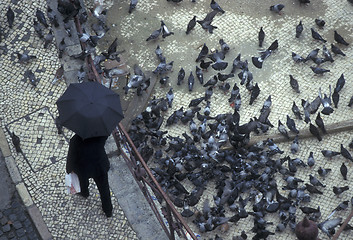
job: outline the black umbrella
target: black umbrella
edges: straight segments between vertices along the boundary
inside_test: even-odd
[[[56,103],[58,107],[60,124],[77,133],[83,139],[100,136],[109,136],[118,123],[124,118],[121,106],[119,95],[99,83],[93,82],[85,82],[83,83],[78,83],[70,84],[69,86],[62,96],[58,99]]]

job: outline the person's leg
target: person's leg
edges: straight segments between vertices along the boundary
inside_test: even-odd
[[[107,217],[111,217],[112,215],[112,206],[110,192],[108,179],[108,175],[107,173],[100,176],[94,178],[94,180],[97,185],[99,191],[102,204],[103,211],[104,211]]]
[[[78,175],[78,176],[80,183],[81,192],[79,193],[77,193],[85,198],[88,198],[89,194],[88,185],[89,187],[89,179],[81,175]]]

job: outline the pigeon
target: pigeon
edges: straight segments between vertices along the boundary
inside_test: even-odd
[[[242,64],[240,59],[241,55],[240,52],[235,59],[234,58],[233,63],[231,73],[235,73],[236,69],[240,69],[242,68]]]
[[[278,4],[270,6],[270,11],[272,11],[279,14],[282,14],[280,13],[281,11],[285,6],[282,4]]]
[[[20,144],[20,139],[13,131],[10,135],[16,151],[18,153],[22,152],[22,150]]]
[[[86,76],[86,72],[84,70],[83,66],[80,66],[82,67],[78,70],[77,75],[78,81],[79,83],[83,82]]]
[[[206,43],[204,43],[202,48],[196,60],[196,62],[200,62],[199,61],[207,56],[209,51],[208,46],[207,48]]]
[[[196,23],[196,16],[193,16],[193,17],[189,22],[187,26],[186,34],[189,34],[191,30],[195,27]]]
[[[174,97],[173,88],[170,88],[166,95],[166,96],[168,103],[168,107],[170,108],[172,107],[172,103],[174,99]]]
[[[328,97],[325,93],[324,96],[325,97],[322,97],[321,90],[321,88],[319,88],[319,96],[321,100],[321,102],[324,108],[321,112],[322,113],[326,115],[330,115],[334,110],[331,107],[331,85],[329,85],[329,87],[330,93]]]
[[[216,75],[215,75],[203,85],[203,87],[207,87],[212,86],[212,87],[216,85],[218,81],[218,79]]]
[[[327,174],[333,170],[327,168],[327,169],[320,167],[319,166],[318,173],[321,177],[326,177]]]
[[[325,24],[325,21],[321,19],[315,19],[315,22],[318,27],[323,28]]]
[[[154,40],[158,38],[162,31],[162,28],[160,28],[156,30],[150,34],[150,36],[145,40],[147,41]]]
[[[330,70],[317,67],[314,67],[310,66],[311,70],[316,74],[318,74],[322,75],[323,73],[330,72]]]
[[[221,46],[221,51],[224,53],[228,52],[230,49],[229,45],[222,39],[221,40],[220,38],[219,43]]]
[[[343,144],[341,144],[341,148],[340,152],[343,157],[353,162],[353,158],[349,151],[345,148],[344,148]]]
[[[299,0],[300,4],[306,4],[310,3],[310,0]]]
[[[213,29],[217,28],[216,26],[212,26],[211,24],[213,20],[213,19],[219,11],[213,10],[212,12],[208,13],[204,19],[202,20],[197,20],[197,24],[198,23],[203,27],[201,28],[205,29],[209,31],[209,33],[213,33]]]
[[[347,180],[347,171],[348,171],[347,167],[343,162],[340,168],[341,175],[342,175],[344,180]]]
[[[31,55],[24,53],[22,54],[17,52],[17,56],[19,61],[19,63],[26,63],[33,59],[36,59],[37,57],[33,55]]]
[[[223,14],[224,12],[225,14],[225,12],[216,1],[215,3],[215,0],[211,0],[210,7],[214,10],[219,12]]]
[[[323,187],[327,187],[322,183],[317,179],[317,178],[310,174],[309,176],[310,184],[312,184],[312,185],[317,187],[318,186]]]
[[[353,105],[353,95],[350,99],[350,100],[347,106],[352,107]]]
[[[303,29],[303,25],[301,20],[298,25],[296,27],[296,38],[299,38],[302,33]]]
[[[298,152],[299,148],[299,145],[298,136],[297,134],[291,145],[291,153],[294,154]]]
[[[234,74],[233,73],[227,74],[222,74],[218,72],[217,76],[219,81],[223,82],[230,78],[234,77]]]
[[[336,29],[334,32],[334,40],[339,43],[344,45],[347,46],[350,44],[348,43],[347,43],[341,35],[337,33]]]
[[[287,115],[287,117],[286,124],[288,128],[292,131],[297,134],[299,134],[299,132],[296,128],[296,126],[294,120],[292,119]]]
[[[41,40],[42,39],[44,38],[42,27],[35,19],[33,19],[34,21],[34,25],[33,25],[35,30]]]
[[[345,84],[345,79],[343,73],[342,73],[338,80],[337,80],[335,89],[333,90],[339,92],[340,92],[343,87]]]
[[[322,150],[321,153],[322,153],[324,157],[331,158],[335,156],[342,154],[339,152],[328,150]]]
[[[272,51],[275,51],[278,47],[278,40],[276,40],[273,42],[272,43],[268,49],[266,50],[270,51],[268,50]]]
[[[71,21],[70,23],[69,19],[64,19],[64,27],[65,31],[68,36],[68,37],[72,37],[71,28]]]
[[[135,8],[136,8],[138,1],[139,0],[130,0],[129,9],[128,11],[130,15]]]
[[[333,191],[336,196],[337,196],[348,190],[349,190],[349,186],[339,187],[333,186]]]
[[[200,66],[202,69],[207,71],[208,67],[214,62],[211,61],[205,62],[202,58],[200,61]]]
[[[38,83],[38,81],[35,77],[34,72],[33,74],[32,70],[26,70],[24,74],[24,77],[29,79],[30,82],[33,87],[36,87]]]
[[[301,114],[299,109],[294,100],[293,103],[291,110],[292,108],[292,111],[296,117],[300,120],[302,120]]]
[[[306,187],[306,191],[307,189],[310,193],[315,194],[320,194],[320,195],[324,193],[318,189],[314,186],[310,184],[306,183],[305,185]]]
[[[262,47],[265,36],[265,32],[263,31],[263,27],[261,27],[258,35],[259,45],[259,47]]]
[[[189,108],[192,107],[196,107],[206,98],[204,97],[199,97],[201,98],[192,99],[189,104]]]
[[[258,85],[258,83],[256,83],[252,91],[251,92],[250,100],[249,105],[253,105],[252,104],[259,95],[260,93],[260,89]]]
[[[346,56],[347,55],[340,50],[342,49],[340,49],[336,46],[333,44],[331,44],[331,51],[337,55],[338,55]]]
[[[321,35],[312,28],[311,29],[312,37],[317,40],[321,41],[325,43],[328,42],[324,39],[323,39]]]
[[[309,129],[310,133],[318,139],[319,142],[320,140],[321,142],[322,138],[317,127],[311,123],[310,122],[310,126]]]
[[[169,76],[161,76],[160,81],[159,79],[160,84],[165,86],[169,78]]]
[[[269,95],[267,99],[265,101],[261,110],[259,111],[262,113],[269,109],[270,109],[270,108],[272,104],[271,95]]]
[[[174,32],[169,31],[165,23],[163,22],[165,21],[161,21],[162,34],[162,38],[165,38],[171,35],[174,35]]]
[[[320,112],[319,112],[315,120],[315,122],[317,125],[321,130],[325,135],[327,133],[325,128],[323,120],[320,115]]]
[[[239,111],[241,106],[241,97],[240,93],[238,93],[235,98],[234,103],[234,109],[237,111]]]
[[[197,66],[196,67],[196,76],[198,79],[201,85],[205,84],[204,83],[204,81],[202,69]]]
[[[339,93],[335,90],[334,91],[332,95],[332,100],[334,104],[334,107],[337,108],[338,106],[339,99],[340,97]]]
[[[63,38],[60,42],[58,48],[58,57],[61,58],[62,58],[64,51],[66,48],[65,38]]]
[[[185,77],[185,70],[182,68],[181,68],[178,73],[177,81],[177,85],[181,85],[181,84]]]
[[[37,8],[36,12],[36,16],[39,22],[45,26],[47,28],[50,26],[48,25],[44,14],[41,10]]]
[[[298,81],[291,75],[289,75],[290,77],[290,84],[292,88],[293,89],[294,89],[296,93],[300,93]]]
[[[14,20],[15,16],[13,11],[9,5],[8,8],[8,9],[6,13],[7,21],[10,29],[14,28],[13,27]]]
[[[317,57],[319,50],[319,48],[315,48],[317,49],[312,50],[308,55],[305,60],[306,61],[315,59]]]
[[[309,155],[307,162],[307,164],[309,167],[313,167],[315,163],[314,157],[313,156],[313,152],[310,152]]]
[[[191,71],[189,76],[188,79],[188,88],[190,92],[193,90],[194,82],[194,77],[192,71]]]
[[[301,56],[293,52],[292,53],[292,59],[297,63],[301,62],[305,62],[306,60]]]
[[[215,70],[218,71],[224,70],[228,65],[228,63],[224,61],[223,62],[224,57],[225,57],[223,52],[218,52],[218,50],[215,50],[217,51],[208,56],[208,57],[215,63],[210,66]]]
[[[54,36],[51,28],[49,32],[46,36],[45,34],[44,41],[44,48],[47,49],[49,45],[50,44],[51,44],[54,38]]]
[[[326,47],[327,46],[323,45],[323,53],[326,61],[330,61],[331,63],[335,61],[334,60],[331,53],[329,51]]]

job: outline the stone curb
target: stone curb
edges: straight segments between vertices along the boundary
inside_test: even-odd
[[[9,145],[6,138],[3,128],[0,128],[0,150],[2,151],[5,161],[6,166],[12,180],[16,185],[16,189],[21,199],[24,204],[29,215],[37,231],[42,239],[45,240],[53,239],[53,238],[48,229],[46,225],[38,208],[34,204],[30,195],[26,187],[23,182],[19,171],[13,156],[12,156]]]

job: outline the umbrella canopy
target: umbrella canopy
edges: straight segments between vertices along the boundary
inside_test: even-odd
[[[71,83],[62,96],[58,99],[56,103],[58,107],[60,123],[77,134],[83,139],[101,136],[109,136],[118,123],[124,118],[121,106],[119,95],[111,90],[96,82],[85,82],[81,83]]]

